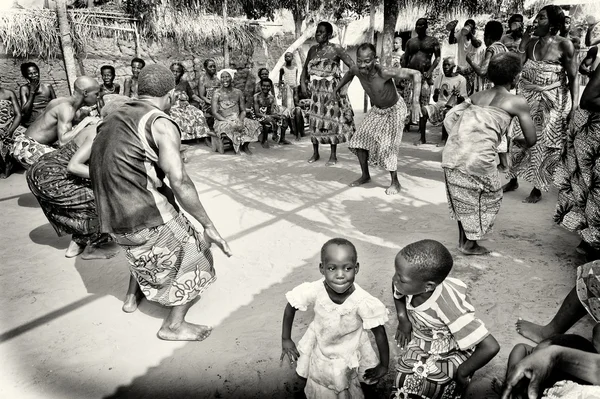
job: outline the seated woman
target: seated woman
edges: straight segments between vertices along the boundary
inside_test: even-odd
[[[21,64],[21,75],[29,82],[20,87],[21,109],[22,118],[21,123],[26,129],[41,115],[48,104],[51,100],[57,98],[52,84],[40,83],[40,73],[39,68],[34,62],[28,62]]]
[[[268,78],[261,80],[261,92],[254,95],[253,103],[254,107],[254,117],[262,124],[262,134],[261,145],[265,148],[270,148],[267,140],[269,131],[273,133],[273,141],[286,145],[292,144],[284,138],[288,125],[288,117],[281,111],[276,102],[275,98],[271,93],[273,86],[273,82]],[[281,128],[281,134],[277,131]]]
[[[13,143],[13,136],[16,131],[22,132],[26,129],[19,125],[21,120],[21,111],[19,103],[15,93],[11,90],[0,87],[0,178],[7,178],[12,172],[17,163],[10,153]]]
[[[170,68],[175,78],[176,85],[173,98],[174,102],[170,110],[170,114],[179,126],[181,133],[181,140],[195,140],[209,136],[209,129],[204,114],[201,110],[190,104],[191,101],[198,103],[202,100],[194,93],[188,81],[181,79],[186,70],[181,63],[173,63]]]
[[[236,154],[240,154],[240,149],[248,155],[252,154],[249,148],[249,142],[257,142],[261,127],[260,122],[246,118],[246,112],[244,96],[241,90],[232,87],[233,76],[235,75],[235,71],[231,70],[223,70],[219,72],[219,78],[222,83],[222,87],[216,90],[212,99],[212,113],[215,119],[214,129],[216,137],[212,137],[213,150],[223,153],[224,151],[222,138],[225,136],[232,141],[233,148]]]
[[[214,124],[214,118],[212,115],[212,98],[215,90],[221,87],[221,81],[216,77],[217,69],[215,59],[209,58],[204,63],[205,74],[201,75],[198,79],[198,89],[199,97],[202,101],[202,110],[206,118],[208,126],[212,128]]]
[[[103,259],[110,258],[118,253],[118,247],[107,234],[100,233],[100,224],[96,210],[94,196],[87,164],[91,151],[92,143],[96,135],[96,125],[90,123],[78,133],[68,144],[53,152],[43,155],[38,162],[28,169],[26,177],[30,189],[38,201],[45,215],[59,236],[71,234],[72,240],[65,254],[68,259],[83,253],[82,259]],[[118,108],[129,99],[123,95],[118,99],[114,99],[102,108],[101,115],[104,117]]]

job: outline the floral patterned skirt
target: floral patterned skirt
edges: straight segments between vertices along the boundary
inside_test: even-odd
[[[181,140],[192,140],[207,137],[209,136],[209,128],[204,115],[203,111],[184,102],[172,107],[170,111],[170,114],[173,119],[178,125],[181,131]]]

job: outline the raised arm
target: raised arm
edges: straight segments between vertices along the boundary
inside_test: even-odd
[[[178,126],[166,118],[159,118],[154,123],[152,127],[152,133],[158,149],[159,158],[158,163],[168,179],[176,199],[185,211],[186,211],[204,227],[204,236],[209,245],[215,243],[226,255],[231,256],[231,251],[226,241],[219,234],[204,208],[199,198],[197,191],[193,182],[186,171],[180,153],[180,144],[181,140]]]
[[[12,104],[15,116],[8,130],[8,135],[10,138],[19,125],[21,121],[22,115],[18,100],[16,94],[11,90],[5,89],[8,93]]]
[[[590,79],[582,95],[580,102],[580,107],[588,111],[597,113],[600,112],[600,68],[595,69],[590,76]]]

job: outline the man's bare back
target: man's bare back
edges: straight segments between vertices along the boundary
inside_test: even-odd
[[[372,73],[365,75],[359,71],[358,67],[354,66],[353,70],[356,76],[358,77],[363,88],[370,98],[373,105],[383,109],[394,106],[397,102],[399,97],[395,85],[394,81],[386,68],[375,67]]]
[[[435,38],[430,36],[426,36],[423,38],[416,37],[410,39],[407,44],[406,56],[407,58],[407,67],[413,69],[417,70],[423,73],[427,72],[431,67],[432,63],[432,58],[440,48],[439,41]]]
[[[42,114],[26,131],[26,135],[39,143],[49,145],[55,143],[65,133],[71,129],[73,119],[77,110],[69,97],[62,97],[50,101],[48,105]]]

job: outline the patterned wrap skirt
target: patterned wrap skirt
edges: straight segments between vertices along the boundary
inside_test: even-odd
[[[11,151],[14,158],[26,169],[36,163],[42,155],[55,151],[55,148],[44,144],[39,143],[25,134],[25,132],[21,130],[22,131],[15,131],[13,138],[13,143]]]
[[[600,261],[594,261],[578,267],[577,272],[577,278],[576,287],[579,300],[596,323],[600,323]]]
[[[369,111],[364,120],[350,140],[348,145],[350,150],[356,155],[358,148],[369,151],[368,161],[370,165],[379,166],[389,171],[396,171],[399,152],[403,133],[404,122],[407,112],[403,99],[399,97],[397,103],[391,107],[384,109],[376,107],[372,107]]]
[[[481,240],[485,234],[491,231],[500,207],[503,195],[501,181],[498,173],[485,176],[479,176],[466,174],[456,169],[444,168],[447,195],[450,215],[453,220],[460,221],[469,240]]]
[[[214,127],[214,132],[220,135],[225,134],[232,142],[233,147],[236,153],[238,152],[241,145],[248,142],[256,142],[261,131],[261,125],[258,121],[248,118],[244,119],[243,127],[240,129],[237,124],[238,118],[236,115],[231,115],[227,120],[223,121],[219,120],[215,120]]]
[[[115,241],[126,250],[126,257],[130,264],[131,273],[137,281],[146,298],[166,306],[176,306],[185,304],[192,301],[216,280],[213,258],[209,245],[195,228],[183,214],[179,215],[163,225],[144,229],[133,233],[113,234]]]

